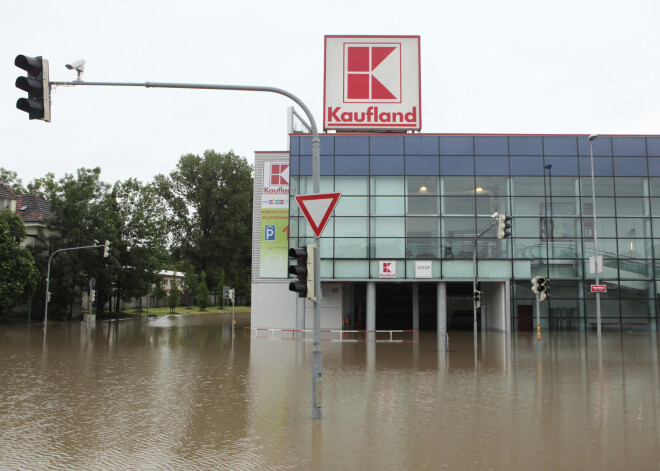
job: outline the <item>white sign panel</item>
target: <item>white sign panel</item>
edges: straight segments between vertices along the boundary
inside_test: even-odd
[[[325,36],[324,111],[324,129],[345,130],[421,130],[420,56],[420,36],[369,37],[365,36]]]
[[[415,261],[415,278],[432,278],[432,261]]]
[[[396,278],[396,261],[379,261],[379,278]]]

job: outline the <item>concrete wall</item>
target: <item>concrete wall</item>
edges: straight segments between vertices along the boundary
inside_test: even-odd
[[[486,326],[487,330],[503,332],[508,332],[510,329],[509,313],[507,307],[506,284],[503,280],[500,282],[489,282],[485,283],[486,318]]]

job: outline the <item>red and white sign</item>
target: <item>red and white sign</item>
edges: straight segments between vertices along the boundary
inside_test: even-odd
[[[415,261],[415,278],[432,278],[432,261]]]
[[[592,293],[601,292],[606,292],[606,285],[591,285],[591,291]]]
[[[324,129],[348,130],[352,129],[405,130],[421,130],[420,59],[420,36],[369,37],[365,36],[325,36],[324,111]]]
[[[322,232],[342,193],[329,193],[327,194],[322,194],[300,195],[295,197],[296,201],[315,234],[317,237],[321,237]]]
[[[396,278],[396,261],[379,261],[379,278]]]
[[[272,195],[289,195],[289,163],[281,161],[265,161],[263,164],[263,194]]]

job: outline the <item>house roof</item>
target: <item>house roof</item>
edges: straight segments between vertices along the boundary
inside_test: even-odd
[[[0,199],[12,199],[16,200],[18,199],[18,195],[7,186],[1,183],[0,184]]]
[[[22,195],[18,195],[18,199],[16,208],[16,212],[24,222],[36,222],[43,223],[47,217],[53,216],[52,215],[49,202],[41,195],[37,194],[26,194]]]

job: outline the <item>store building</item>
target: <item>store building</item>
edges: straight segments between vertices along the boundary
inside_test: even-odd
[[[657,331],[658,290],[656,262],[660,253],[660,136],[600,135],[591,144],[587,135],[475,135],[421,134],[421,102],[418,94],[406,103],[405,74],[399,76],[402,87],[393,91],[391,100],[403,111],[384,114],[389,100],[351,100],[351,80],[361,66],[358,60],[351,62],[351,49],[359,41],[343,38],[343,99],[341,107],[330,104],[328,80],[330,42],[338,38],[326,37],[326,85],[324,129],[337,131],[321,135],[321,193],[341,192],[341,198],[321,237],[322,329],[341,329],[347,316],[350,328],[435,330],[472,329],[474,255],[482,300],[478,318],[480,328],[504,332],[529,331],[536,328],[536,304],[530,281],[535,275],[549,279],[548,299],[540,304],[541,328],[545,331],[585,331],[596,325],[596,305],[589,259],[594,255],[594,231],[591,154],[592,147],[597,224],[598,252],[604,259],[600,281],[608,290],[600,295],[603,330]],[[312,151],[310,134],[292,133],[288,152],[256,152],[253,242],[252,327],[296,329],[296,294],[288,291],[287,248],[311,245],[314,235],[291,196],[312,193]],[[358,45],[374,64],[376,55],[400,54],[400,64],[407,64],[405,44],[398,49],[393,38],[361,40]],[[498,239],[490,218],[495,211],[512,216],[512,238]],[[342,132],[346,119],[356,119],[370,132]],[[364,125],[364,121],[378,115],[389,120],[381,132],[373,132],[382,122]],[[391,129],[408,116],[416,120],[410,130]],[[308,301],[305,325],[311,327],[312,303]],[[363,114],[348,107],[369,106]],[[380,102],[377,114],[370,103]]]

